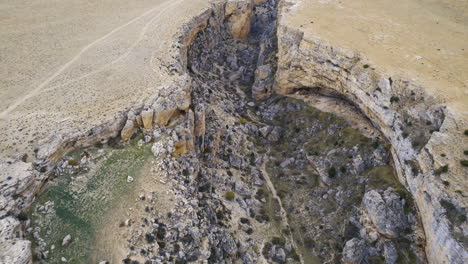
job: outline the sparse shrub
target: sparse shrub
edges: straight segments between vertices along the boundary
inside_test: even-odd
[[[466,220],[466,216],[462,214],[458,216],[458,220],[460,223],[464,223]]]
[[[346,172],[346,167],[345,166],[341,166],[340,169],[341,172],[344,173]]]
[[[335,167],[331,167],[328,171],[328,175],[330,178],[334,178],[335,177],[337,172],[336,171]]]
[[[436,174],[441,175],[439,174],[446,173],[447,173],[449,169],[448,165],[445,165],[436,170]]]
[[[308,248],[313,248],[315,246],[315,242],[314,241],[311,237],[308,237],[304,239],[304,246],[306,246]]]
[[[461,160],[460,163],[462,166],[467,167],[468,167],[468,160]]]
[[[464,135],[468,136],[468,129],[464,131]]]
[[[272,239],[272,243],[275,245],[280,246],[284,246],[285,244],[285,239],[281,237],[273,237]]]
[[[370,67],[369,66],[368,64],[364,64],[363,67],[364,68],[366,69]]]
[[[468,155],[468,150],[465,150],[464,153],[464,155]]]
[[[395,96],[393,96],[390,98],[390,102],[392,103],[395,102],[399,102],[400,98],[399,100],[399,97]]]
[[[20,212],[17,217],[19,219],[17,220],[24,221],[28,220],[28,217],[26,213],[24,212]]]
[[[447,181],[442,181],[442,182],[445,186],[449,186],[451,184]]]
[[[246,124],[247,122],[247,120],[245,118],[241,117],[239,119],[239,123],[242,124]]]
[[[155,238],[153,234],[149,233],[146,233],[145,237],[147,242],[150,243],[154,242]]]
[[[68,159],[68,164],[72,166],[75,166],[79,165],[79,162],[73,159],[69,160]]]
[[[230,201],[234,200],[235,196],[235,193],[231,191],[226,191],[225,196],[226,199]]]

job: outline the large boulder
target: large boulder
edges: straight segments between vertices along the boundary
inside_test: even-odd
[[[408,226],[408,221],[404,211],[404,202],[393,188],[388,188],[382,194],[375,190],[370,190],[364,195],[363,202],[364,208],[376,229],[380,234],[390,238],[395,238],[399,237],[399,233]]]

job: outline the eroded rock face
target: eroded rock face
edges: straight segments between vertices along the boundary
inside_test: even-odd
[[[253,4],[252,0],[230,0],[226,2],[225,10],[225,14],[228,18],[228,26],[230,34],[236,39],[242,40],[246,38],[250,32],[251,28],[251,22],[253,15]]]

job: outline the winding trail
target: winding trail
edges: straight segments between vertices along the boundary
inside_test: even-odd
[[[163,3],[147,11],[124,24],[114,29],[105,35],[84,47],[83,49],[69,61],[61,67],[53,74],[43,82],[31,91],[20,98],[16,102],[12,104],[5,110],[0,113],[0,119],[4,119],[13,111],[27,100],[39,94],[45,87],[66,70],[77,61],[90,49],[99,43],[107,39],[116,33],[130,25],[147,16],[157,10],[159,11],[143,28],[137,40],[128,48],[126,52],[115,60],[90,73],[84,75],[74,80],[67,82],[65,85],[70,83],[87,77],[97,73],[103,70],[108,66],[117,62],[128,56],[138,43],[142,41],[146,32],[151,24],[163,13],[173,6],[178,4],[184,0],[178,0],[174,1],[168,0]]]
[[[265,162],[263,162],[260,169],[263,174],[265,180],[267,184],[267,186],[271,193],[274,199],[276,199],[278,202],[280,209],[282,224],[285,227],[290,231],[289,234],[289,239],[293,245],[293,247],[297,249],[299,248],[292,235],[291,229],[289,224],[288,221],[286,210],[284,208],[281,200],[277,193],[276,189],[273,184],[265,167]],[[304,264],[304,259],[300,251],[296,253],[300,256],[300,260],[301,264]]]

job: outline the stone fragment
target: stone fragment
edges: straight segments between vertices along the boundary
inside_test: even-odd
[[[71,235],[69,234],[65,236],[62,242],[62,247],[66,247],[71,243],[72,239]]]
[[[127,141],[133,136],[134,132],[134,122],[128,119],[124,127],[121,132],[121,137],[123,141]]]
[[[131,183],[135,180],[134,179],[132,176],[127,176],[127,183]]]

